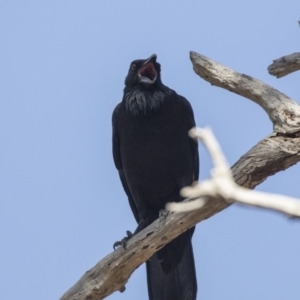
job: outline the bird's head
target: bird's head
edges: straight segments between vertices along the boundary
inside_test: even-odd
[[[156,60],[157,56],[158,55],[154,54],[147,59],[139,60],[134,60],[130,65],[130,67],[127,75],[125,81],[125,85],[128,87],[133,87],[138,85],[142,85],[143,86],[148,87],[161,83],[160,76],[160,65]]]

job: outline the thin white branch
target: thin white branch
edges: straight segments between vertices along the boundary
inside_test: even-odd
[[[229,202],[233,202],[270,209],[284,213],[291,216],[300,217],[300,200],[290,197],[274,194],[255,191],[242,187],[241,187],[235,183],[227,162],[216,139],[215,138],[210,129],[202,129],[196,128],[191,130],[191,135],[202,140],[208,149],[212,159],[214,166],[211,179],[183,189],[181,192],[182,196],[192,198],[197,198],[205,196],[220,197]],[[168,210],[179,212],[200,208],[205,203],[202,198],[186,203],[170,203],[166,206]]]
[[[206,146],[211,156],[212,161],[215,168],[214,167],[214,172],[223,173],[221,174],[226,173],[229,171],[230,167],[224,155],[223,154],[219,144],[215,138],[211,130],[208,128],[203,129],[199,128],[194,128],[190,130],[189,135],[193,138],[202,140],[202,141]]]
[[[300,52],[296,53],[284,56],[273,61],[273,62],[268,68],[268,73],[272,75],[278,77],[276,78],[280,78],[298,70],[300,70]]]
[[[82,276],[59,300],[99,300],[103,299],[115,291],[122,290],[132,273],[139,265],[147,260],[159,249],[186,230],[194,226],[198,223],[209,218],[231,205],[220,197],[204,197],[205,205],[199,210],[195,210],[184,213],[174,214],[169,214],[163,219],[159,219],[129,240],[126,250],[120,248],[110,254],[104,258]],[[268,177],[286,169],[300,161],[300,137],[295,134],[283,135],[285,134],[271,134],[252,148],[237,161],[231,168],[234,181],[241,186],[249,188],[253,188],[262,182]],[[218,68],[215,73],[215,64],[212,69],[206,68],[206,80],[216,85],[216,78],[227,78],[231,76],[233,71],[226,67]],[[277,103],[274,107],[274,114],[276,114],[276,108],[281,109],[282,107],[286,109],[286,114],[279,113],[285,118],[297,118],[293,120],[295,126],[287,125],[291,130],[286,132],[295,132],[298,119],[297,115],[291,113],[294,108],[294,102],[291,102],[291,108],[288,101],[279,106],[278,100],[273,100]],[[262,94],[265,100],[267,98],[266,91],[261,90],[257,92],[257,97]],[[195,200],[186,204],[187,205],[194,204]],[[286,123],[279,118],[279,128],[281,122]],[[194,62],[194,68],[197,68],[197,62]],[[238,93],[238,81],[236,92]],[[271,93],[270,101],[273,99]],[[223,88],[228,88],[220,84]],[[211,189],[208,184],[208,189]]]

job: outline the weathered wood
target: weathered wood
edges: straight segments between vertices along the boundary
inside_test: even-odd
[[[297,104],[286,96],[261,82],[249,76],[240,74],[207,58],[191,51],[191,57],[195,71],[206,80],[214,84],[239,94],[254,101],[265,109],[273,122],[275,132],[260,142],[239,159],[237,163],[232,166],[233,179],[240,185],[252,189],[268,177],[293,165],[300,160],[300,110]],[[116,291],[123,290],[124,286],[135,269],[153,255],[157,250],[189,228],[221,211],[229,206],[229,202],[219,199],[210,199],[205,206],[199,210],[186,213],[170,214],[156,221],[128,241],[127,250],[120,248],[104,258],[95,266],[84,274],[81,279],[62,296],[59,300],[101,300]]]
[[[268,68],[268,73],[279,78],[283,77],[298,70],[300,70],[300,52],[296,53],[295,53],[288,55],[282,57],[273,61],[273,62]]]
[[[221,87],[237,94],[245,97],[253,101],[262,107],[267,113],[273,124],[274,131],[281,133],[291,133],[299,131],[300,123],[300,107],[296,102],[277,90],[259,80],[247,75],[239,73],[206,57],[195,52],[190,52],[190,57],[193,64],[194,71],[203,79],[216,86]]]
[[[120,248],[110,254],[103,259],[94,267],[83,275],[81,279],[68,291],[59,300],[99,300],[104,298],[114,292],[122,289],[135,269],[141,264],[151,257],[154,253],[168,242],[189,228],[221,211],[229,206],[229,203],[221,199],[210,199],[202,209],[188,213],[170,214],[165,218],[157,220],[129,241],[128,246],[126,250]],[[240,185],[248,188],[252,188],[264,181],[267,177],[284,170],[298,162],[300,159],[300,137],[296,138],[279,136],[270,136],[263,140],[244,155],[240,159],[232,168],[233,175],[236,182]]]

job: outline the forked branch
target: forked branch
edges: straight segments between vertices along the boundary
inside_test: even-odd
[[[269,176],[288,168],[300,160],[300,109],[297,103],[278,91],[260,81],[249,76],[240,74],[197,53],[191,51],[191,58],[196,73],[211,83],[239,94],[259,104],[268,114],[273,123],[274,132],[256,145],[245,154],[238,161],[231,169],[234,181],[240,186],[252,189],[263,181]],[[183,232],[200,222],[214,215],[229,206],[230,204],[217,195],[216,197],[208,197],[206,204],[200,209],[184,213],[172,214],[157,220],[138,234],[129,240],[126,250],[120,248],[110,254],[97,263],[93,268],[85,273],[74,286],[69,289],[59,300],[101,300],[116,291],[123,290],[124,286],[136,268],[151,257],[155,252]]]
[[[274,131],[284,134],[298,132],[300,129],[300,107],[296,102],[277,90],[259,80],[247,75],[239,73],[206,57],[195,52],[190,52],[190,56],[194,70],[200,77],[214,85],[218,86],[245,97],[253,101],[262,107],[267,113],[273,124]]]
[[[189,134],[194,138],[202,140],[209,152],[213,162],[213,168],[211,172],[211,179],[200,182],[192,186],[182,189],[181,193],[183,197],[195,199],[189,202],[173,203],[168,203],[166,208],[171,211],[178,212],[188,211],[201,208],[206,203],[204,196],[209,196],[213,198],[220,197],[230,203],[236,202],[237,203],[269,209],[284,213],[293,217],[300,217],[300,199],[296,199],[291,197],[275,194],[267,193],[256,191],[242,187],[236,184],[232,176],[229,166],[221,149],[211,130],[207,129],[193,128]]]

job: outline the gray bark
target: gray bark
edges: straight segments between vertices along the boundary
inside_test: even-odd
[[[200,77],[214,85],[221,87],[237,94],[245,97],[253,101],[262,107],[267,113],[273,124],[274,131],[281,133],[291,133],[299,131],[300,121],[300,107],[296,102],[277,90],[259,80],[245,74],[241,74],[206,57],[191,51],[190,56],[192,61],[194,70]]]
[[[201,77],[213,84],[234,92],[254,101],[266,110],[274,125],[274,132],[261,141],[238,160],[232,167],[233,179],[240,185],[252,189],[270,176],[295,164],[300,160],[300,108],[294,101],[278,91],[258,80],[249,76],[240,74],[205,57],[191,51],[191,58],[195,72]],[[59,300],[101,300],[116,291],[123,290],[126,283],[136,268],[152,256],[155,252],[177,236],[196,224],[227,208],[230,204],[220,198],[216,199],[209,199],[204,207],[198,210],[186,213],[170,214],[157,220],[138,234],[129,240],[126,250],[120,248],[110,254],[97,263],[93,268],[85,273],[74,286],[69,289]]]
[[[280,58],[273,61],[273,62],[268,68],[268,72],[272,75],[278,77],[276,78],[280,78],[287,75],[300,69],[300,52],[296,53],[294,53]]]

